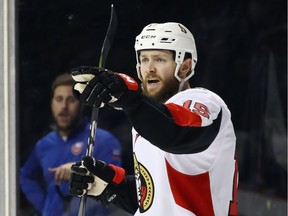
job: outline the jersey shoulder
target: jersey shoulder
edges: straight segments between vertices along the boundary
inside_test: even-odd
[[[206,98],[212,100],[216,100],[223,101],[221,97],[219,95],[212,91],[205,88],[199,87],[194,87],[196,88],[191,88],[180,92],[178,93],[174,96],[172,97],[184,97],[201,98]]]
[[[59,138],[60,140],[60,137],[56,131],[53,131],[49,132],[49,133],[45,135],[37,141],[36,146],[37,147],[39,148],[51,145],[51,143],[56,143]]]
[[[221,97],[215,93],[207,89],[198,87],[199,88],[193,88],[182,91],[176,94],[169,99],[166,103],[173,103],[181,105],[187,101],[191,101],[198,102],[204,104],[211,105],[215,105],[220,107],[222,106],[226,106],[225,103]]]
[[[191,88],[180,92],[175,95],[169,99],[166,103],[173,103],[187,108],[192,111],[198,110],[199,112],[197,113],[201,113],[205,112],[205,116],[207,117],[209,116],[209,122],[207,122],[208,125],[210,121],[216,119],[221,110],[222,110],[226,113],[230,113],[230,112],[227,107],[227,106],[220,96],[219,96],[215,93],[207,89],[198,87],[196,88]],[[211,115],[212,118],[210,118]]]

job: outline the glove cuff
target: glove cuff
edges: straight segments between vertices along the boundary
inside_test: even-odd
[[[133,91],[137,91],[139,88],[139,86],[137,82],[131,77],[125,74],[121,73],[118,73],[116,72],[114,73],[121,77],[123,81],[124,81],[128,89]]]
[[[118,184],[122,183],[125,177],[126,173],[124,169],[120,167],[116,166],[112,164],[107,165],[110,166],[115,172],[115,174],[112,180],[114,182],[112,183]]]

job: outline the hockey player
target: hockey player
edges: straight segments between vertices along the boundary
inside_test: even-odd
[[[124,111],[132,124],[134,165],[135,171],[135,177],[128,176],[122,168],[102,162],[98,158],[86,157],[72,166],[70,189],[70,194],[81,196],[85,193],[98,199],[105,205],[113,203],[135,215],[164,216],[195,216],[218,216],[237,215],[237,192],[238,176],[237,161],[235,156],[236,140],[229,110],[224,102],[218,95],[204,88],[190,88],[189,79],[193,76],[197,58],[197,54],[193,36],[185,26],[179,23],[168,22],[160,24],[151,24],[145,27],[136,38],[135,46],[138,76],[142,83],[141,89],[137,82],[127,75],[100,68],[90,67],[80,67],[72,70],[72,74],[75,81],[74,88],[74,95],[87,105],[101,107],[107,105]]]
[[[21,188],[26,197],[41,216],[73,216],[78,214],[78,208],[79,198],[75,197],[71,198],[69,194],[69,182],[72,164],[80,160],[85,153],[87,144],[87,138],[89,134],[89,123],[82,113],[83,107],[73,95],[72,88],[74,81],[69,73],[65,73],[58,76],[52,84],[52,91],[51,108],[55,124],[55,129],[39,140],[28,159],[21,169],[20,176],[20,180]],[[112,134],[100,128],[97,131],[94,156],[108,163],[112,163],[119,166],[121,165],[121,146],[118,140]],[[91,216],[97,214],[102,216],[107,215],[109,210],[100,204],[95,206],[95,200],[87,199],[87,216]]]

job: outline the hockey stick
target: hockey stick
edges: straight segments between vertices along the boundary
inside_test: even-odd
[[[99,61],[99,67],[104,69],[107,57],[107,56],[114,38],[117,27],[117,18],[115,10],[113,4],[111,6],[111,12],[109,24],[103,44]],[[93,156],[94,146],[98,121],[98,118],[99,108],[95,106],[93,106],[92,111],[90,125],[90,132],[86,154],[88,156]],[[85,214],[85,208],[86,204],[87,194],[84,194],[81,198],[79,207],[78,216],[84,216]]]

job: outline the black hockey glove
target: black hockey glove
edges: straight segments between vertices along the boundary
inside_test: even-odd
[[[112,104],[117,101],[117,106],[122,109],[124,105],[129,105],[137,95],[139,95],[138,89],[139,89],[138,83],[132,78],[127,75],[120,73],[115,73],[109,70],[95,67],[82,66],[77,68],[72,69],[72,76],[75,81],[73,88],[73,92],[76,98],[87,105],[91,106],[102,107],[107,104],[111,105]]]
[[[81,161],[74,164],[71,168],[72,173],[70,179],[70,195],[82,197],[87,191],[87,195],[92,196],[101,201],[103,205],[108,206],[117,198],[117,194],[121,193],[121,185],[124,181],[125,177],[125,171],[123,168],[110,164],[106,164],[104,161],[96,160],[92,157],[88,156],[84,156]]]

